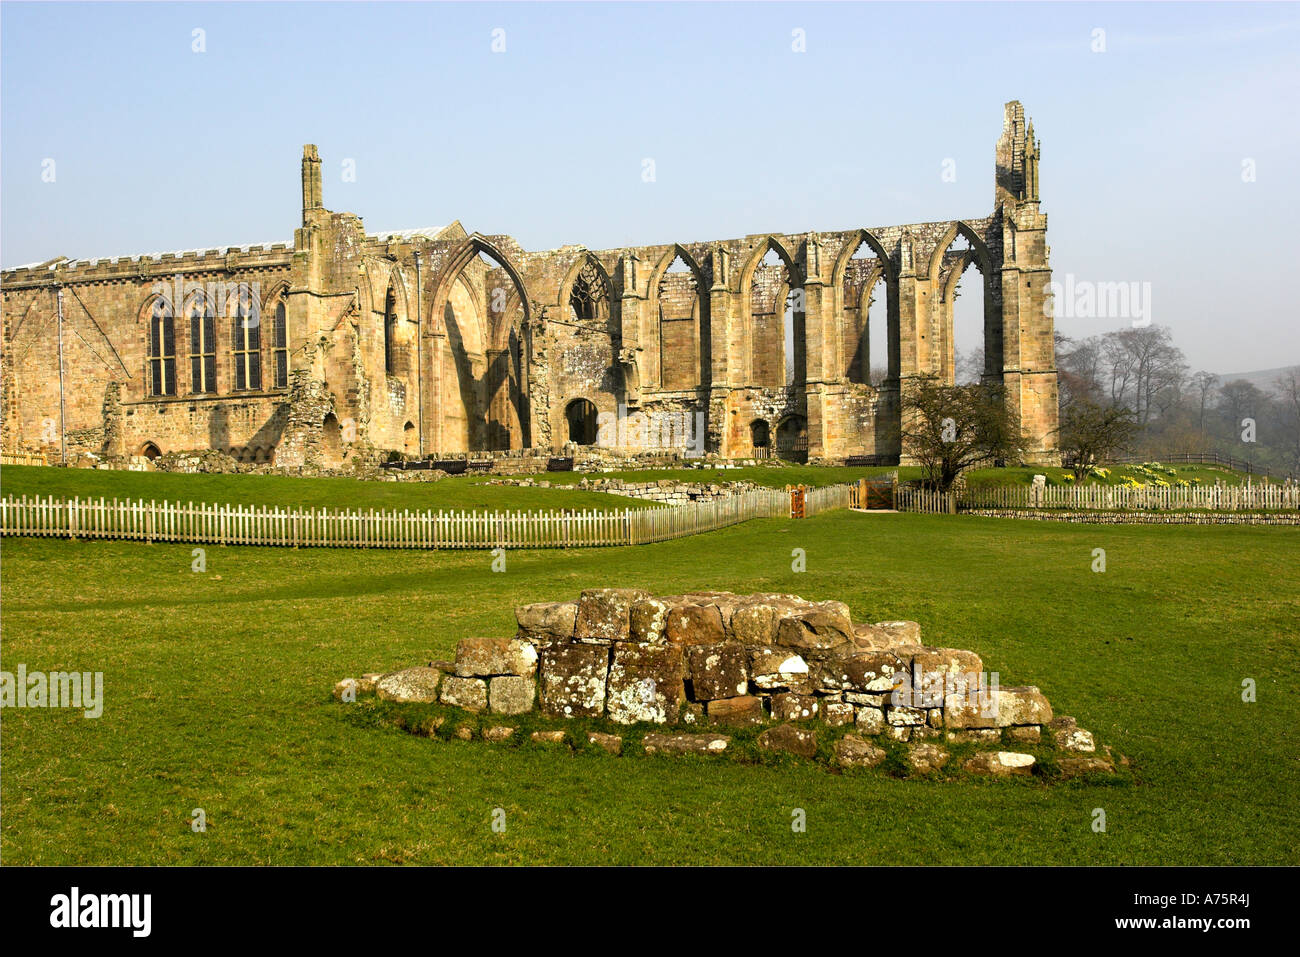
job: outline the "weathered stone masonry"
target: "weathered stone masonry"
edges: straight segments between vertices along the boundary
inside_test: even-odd
[[[1053,460],[1058,408],[1052,320],[1044,304],[1051,273],[1038,189],[1038,144],[1018,102],[1011,102],[997,147],[993,212],[984,218],[599,250],[570,246],[534,253],[505,235],[470,234],[461,226],[368,234],[359,216],[325,209],[316,147],[304,147],[302,221],[291,243],[99,260],[58,259],[3,272],[3,430],[6,449],[82,452],[112,458],[194,449],[222,449],[245,461],[328,466],[396,451],[411,456],[531,448],[555,451],[594,440],[601,413],[645,417],[640,447],[688,444],[701,415],[704,451],[730,457],[751,457],[759,448],[826,461],[866,455],[896,461],[908,382],[923,374],[953,379],[953,297],[963,270],[975,265],[984,282],[985,379],[1002,383],[1030,439],[1031,461]],[[882,322],[887,329],[887,356],[870,356],[868,328]]]
[[[791,595],[706,592],[658,597],[637,589],[585,589],[576,601],[529,604],[515,610],[519,629],[512,638],[470,638],[458,642],[455,660],[339,681],[334,695],[349,703],[368,693],[396,703],[442,705],[456,710],[423,718],[414,730],[435,736],[450,719],[459,737],[475,737],[465,713],[482,714],[481,736],[496,743],[511,738],[519,727],[510,719],[533,712],[553,727],[532,732],[535,743],[560,743],[575,717],[608,723],[608,731],[582,730],[599,747],[622,752],[625,728],[641,726],[643,751],[726,754],[737,728],[760,728],[758,748],[814,757],[823,749],[841,766],[876,766],[886,759],[886,748],[905,743],[904,758],[914,771],[933,772],[950,763],[974,774],[1031,774],[1038,759],[1030,752],[1045,746],[1063,776],[1114,771],[1113,756],[1072,718],[1057,716],[1038,687],[1001,687],[975,652],[922,645],[919,625],[911,620],[853,624],[848,606],[838,601],[813,602]]]

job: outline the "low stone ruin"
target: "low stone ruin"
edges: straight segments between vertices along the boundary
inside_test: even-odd
[[[664,480],[633,482],[616,479],[589,479],[585,477],[574,485],[562,487],[609,494],[672,505],[724,499],[760,488],[758,483],[748,481],[713,483]],[[491,486],[505,486],[550,488],[553,484],[549,480],[503,478],[490,480],[482,483]]]
[[[612,753],[623,753],[625,736],[637,737],[644,753],[726,754],[734,736],[756,730],[758,748],[823,759],[841,767],[875,767],[893,753],[913,773],[962,771],[986,775],[1028,775],[1047,758],[1055,776],[1113,773],[1116,759],[1072,718],[1057,716],[1037,686],[1002,687],[975,652],[922,645],[919,625],[913,621],[853,622],[846,604],[836,601],[809,601],[793,595],[708,592],[659,597],[640,590],[604,588],[583,591],[577,601],[534,603],[517,608],[518,632],[511,638],[469,638],[458,643],[455,660],[340,681],[334,695],[349,702],[370,694],[389,702],[440,705],[424,731],[438,728],[456,711],[477,714],[482,738],[502,743],[515,737],[510,719],[529,714],[554,727],[530,732],[530,743],[553,744],[566,741],[565,722],[581,717],[585,741]],[[464,724],[457,736],[474,738],[474,726]],[[609,727],[591,731],[591,721]]]

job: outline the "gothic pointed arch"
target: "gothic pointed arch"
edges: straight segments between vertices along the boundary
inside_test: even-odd
[[[433,280],[428,329],[430,355],[426,406],[442,410],[433,420],[432,446],[442,452],[523,448],[529,444],[528,375],[528,324],[531,314],[527,289],[515,265],[491,242],[476,232],[457,245],[442,262]],[[489,287],[488,278],[498,268],[507,279]],[[478,259],[482,267],[469,268]]]
[[[570,318],[586,322],[610,322],[614,317],[614,283],[607,270],[597,257],[589,252],[583,252],[571,265],[560,288],[560,305]]]
[[[931,373],[951,384],[957,380],[959,359],[956,345],[959,333],[955,313],[958,285],[972,264],[980,275],[981,293],[980,341],[983,354],[981,379],[1000,380],[1004,369],[1004,335],[1001,312],[997,304],[997,287],[992,258],[985,242],[969,223],[955,220],[943,233],[931,253],[928,270],[932,300],[930,304],[933,344],[928,366]],[[964,239],[965,249],[955,248]]]
[[[758,239],[740,273],[739,283],[741,358],[745,382],[761,389],[800,385],[806,376],[804,315],[802,301],[803,271],[790,252],[778,238],[770,234]],[[763,283],[757,285],[755,280],[769,255],[773,254],[783,270],[781,274],[767,274]]]
[[[660,387],[669,391],[709,387],[712,377],[712,327],[710,311],[709,286],[700,263],[680,244],[675,243],[666,250],[653,267],[649,279],[649,320],[652,330],[649,340],[654,346],[653,373]],[[674,273],[672,267],[679,259],[686,268]]]
[[[900,350],[898,281],[897,264],[877,237],[867,229],[859,228],[849,235],[841,248],[832,271],[832,286],[836,328],[840,331],[837,340],[839,371],[847,382],[863,384],[884,384],[873,380],[872,368],[883,369],[883,382],[896,382],[899,376]],[[854,267],[858,252],[864,248],[872,254],[875,266]],[[877,304],[873,298],[874,290],[883,283],[884,301]]]

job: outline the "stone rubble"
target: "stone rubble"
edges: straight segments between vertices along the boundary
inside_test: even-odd
[[[1055,763],[1062,777],[1114,772],[1115,761],[1073,718],[1055,715],[1046,697],[1034,686],[1000,687],[973,651],[922,645],[919,624],[909,621],[853,623],[847,604],[782,594],[709,592],[659,596],[634,588],[595,588],[583,590],[576,600],[530,603],[516,608],[517,631],[513,637],[462,639],[452,661],[338,682],[333,696],[347,702],[368,694],[397,703],[437,703],[476,713],[510,717],[538,713],[545,719],[596,719],[623,726],[658,725],[640,740],[644,753],[719,755],[727,751],[732,737],[723,730],[770,725],[757,736],[758,749],[815,758],[820,753],[840,768],[877,767],[896,748],[914,774],[964,772],[1001,777],[1035,774],[1039,761],[1010,747],[1050,747],[1061,754]],[[587,742],[613,754],[623,753],[624,735],[585,731]],[[532,731],[529,741],[563,744],[563,730]],[[509,741],[513,731],[495,724],[481,733],[489,742]],[[950,747],[989,748],[953,761]],[[676,729],[693,724],[700,731],[684,734]]]

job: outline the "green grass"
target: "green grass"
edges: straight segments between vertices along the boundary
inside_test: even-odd
[[[771,464],[721,469],[695,468],[626,470],[590,473],[570,472],[550,473],[544,477],[556,483],[575,484],[582,480],[619,479],[634,482],[669,480],[710,483],[735,482],[752,482],[765,487],[778,488],[800,484],[816,487],[856,481],[861,478],[883,475],[896,469],[885,467],[829,467],[798,465],[775,461]],[[903,477],[909,477],[912,472],[919,476],[920,469],[903,469]]]
[[[972,470],[967,475],[968,485],[982,487],[1020,485],[1031,485],[1034,474],[1044,474],[1051,485],[1077,484],[1066,481],[1066,476],[1073,473],[1065,468],[1019,466],[1010,468]],[[1241,484],[1247,480],[1246,474],[1221,467],[1197,465],[1174,465],[1175,476],[1161,473],[1160,477],[1172,484],[1181,479],[1190,482],[1197,478],[1202,485],[1213,486],[1217,481],[1231,486]],[[1150,483],[1151,478],[1131,466],[1111,465],[1107,476],[1090,475],[1083,484],[1120,485],[1127,476],[1140,482]],[[919,477],[919,470],[903,469],[903,478]],[[1259,482],[1258,475],[1252,481]]]
[[[237,474],[188,474],[25,466],[6,466],[0,469],[0,495],[51,495],[58,498],[87,497],[151,499],[197,503],[311,508],[527,510],[534,511],[557,509],[613,509],[650,507],[654,504],[614,495],[568,488],[504,487],[486,485],[481,478],[464,476],[450,477],[434,482],[402,482],[366,481],[349,478],[304,478],[289,476]]]
[[[208,548],[206,574],[193,574],[186,546],[4,540],[4,660],[6,669],[104,671],[106,708],[97,721],[59,710],[5,710],[0,855],[7,864],[132,863],[639,863],[1300,864],[1300,820],[1295,813],[1300,727],[1297,536],[1293,530],[1243,527],[1096,527],[921,515],[862,515],[839,511],[805,521],[763,520],[699,537],[632,549],[511,552],[506,573],[492,573],[487,552],[447,553]],[[373,726],[328,696],[336,678],[448,657],[461,637],[512,633],[515,603],[568,597],[594,585],[640,586],[664,593],[708,588],[777,591],[848,601],[857,620],[915,618],[929,643],[974,649],[1005,683],[1037,683],[1055,706],[1135,761],[1133,782],[1110,787],[1074,782],[898,780],[878,771],[836,774],[814,763],[753,764],[435,741]],[[1257,681],[1258,703],[1239,699],[1244,678]],[[807,551],[807,573],[789,570],[796,546]],[[790,831],[794,808],[807,811],[807,833]],[[192,808],[207,813],[207,833],[190,830]],[[1097,547],[1107,549],[1107,572],[1090,571]],[[1098,807],[1108,816],[1106,834],[1090,829]],[[506,833],[490,828],[497,806],[506,812]]]

